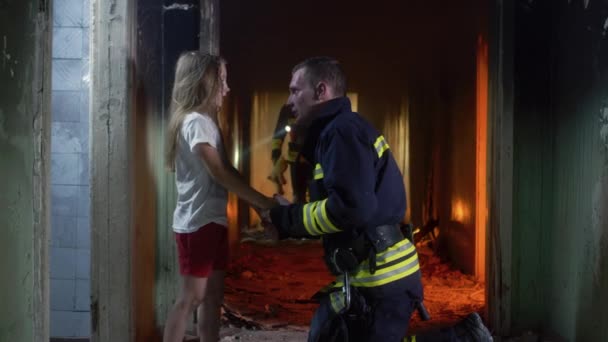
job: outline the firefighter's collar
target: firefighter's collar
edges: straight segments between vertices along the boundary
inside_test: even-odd
[[[318,112],[313,122],[313,126],[316,121],[322,120],[324,118],[329,116],[333,116],[341,112],[351,112],[351,105],[350,101],[348,97],[337,97],[339,98],[332,99],[320,104],[316,111]]]
[[[338,98],[332,99],[321,104],[316,108],[316,113],[315,118],[312,122],[306,134],[306,138],[304,142],[302,152],[305,158],[309,161],[314,161],[314,150],[321,133],[327,124],[338,114],[351,112],[351,103],[348,97],[340,97]]]

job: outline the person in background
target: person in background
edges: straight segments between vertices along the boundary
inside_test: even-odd
[[[175,233],[182,284],[181,292],[167,318],[164,331],[164,342],[181,342],[184,337],[187,319],[194,310],[198,309],[198,321],[197,330],[201,342],[219,341],[220,311],[223,298],[225,272],[228,260],[227,217],[227,192],[231,191],[259,210],[276,205],[275,201],[251,188],[228,161],[218,126],[218,114],[221,108],[223,98],[228,92],[226,63],[221,57],[197,52],[187,52],[181,55],[177,63],[171,102],[171,116],[168,126],[167,157],[167,167],[174,172],[177,191],[177,204],[174,212],[172,229]]]
[[[292,112],[290,106],[286,104],[281,107],[273,135],[271,157],[273,167],[271,173],[268,178],[277,185],[277,193],[283,195],[283,186],[287,183],[284,176],[285,170],[289,167],[291,179],[291,183],[294,203],[305,203],[312,170],[309,164],[300,156],[299,151],[292,128],[295,121],[295,117]],[[282,151],[283,145],[286,140],[288,143],[287,154],[284,158]]]

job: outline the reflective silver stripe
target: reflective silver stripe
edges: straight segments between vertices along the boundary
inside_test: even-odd
[[[316,164],[316,165],[315,169],[313,173],[313,177],[315,180],[322,179],[324,176],[322,168],[320,164]]]
[[[309,203],[304,205],[303,208],[303,221],[305,228],[310,235],[316,236],[322,234],[322,232],[316,226],[313,218],[312,215],[317,202],[312,202],[314,203]]]
[[[392,267],[386,268],[390,270],[384,273],[378,274],[380,272],[370,276],[363,276],[363,277],[355,275],[352,278],[352,284],[356,286],[378,286],[406,277],[419,269],[419,264],[417,254],[415,254],[403,262],[396,265],[396,268],[391,270]],[[367,272],[362,272],[366,273],[370,274]]]
[[[328,200],[329,199],[325,199],[323,200],[322,200],[319,206],[320,208],[321,214],[325,223],[330,226],[333,232],[338,232],[342,230],[333,224],[329,218],[326,207]]]
[[[388,250],[384,252],[378,254],[376,260],[377,266],[388,261],[398,254],[408,254],[415,249],[414,245],[408,240],[404,240],[396,244],[397,249],[393,250]],[[400,246],[398,245],[404,243]]]
[[[376,140],[374,144],[374,146],[378,154],[378,157],[381,157],[384,152],[388,149],[389,149],[389,145],[388,144],[383,136],[379,136]]]
[[[409,254],[416,249],[415,247],[409,240],[405,239],[392,246],[387,250],[383,252],[377,254],[376,259],[376,265],[380,266],[386,263]],[[369,263],[366,259],[359,265],[358,270],[364,270],[369,268]]]
[[[362,262],[355,273],[351,275],[352,285],[362,287],[371,287],[380,286],[406,277],[418,271],[420,267],[417,254],[414,245],[407,240],[403,240],[394,246],[390,247],[388,251],[377,254],[378,268],[374,274],[369,274],[369,267],[367,261]],[[343,285],[343,276],[336,277],[335,287],[339,287]],[[384,268],[379,268],[401,258],[408,258],[395,264]]]
[[[329,219],[327,215],[326,208],[327,199],[320,202],[316,207],[314,212],[316,220],[320,227],[323,232],[328,233],[336,233],[342,231],[334,225]]]
[[[323,220],[322,214],[319,206],[318,205],[316,209],[314,212],[315,218],[321,229],[324,233],[330,233],[339,232],[337,231],[333,231],[331,227]]]
[[[390,283],[397,280],[405,278],[413,274],[420,269],[417,253],[407,260],[397,265],[398,267],[387,272],[386,273],[370,275],[366,271],[367,275],[361,276],[356,276],[358,275],[351,276],[351,285],[359,287],[375,287]],[[344,283],[342,274],[336,278],[333,287],[342,287]]]
[[[317,235],[321,235],[323,234],[323,230],[321,228],[314,215],[315,212],[319,206],[320,203],[318,201],[316,202],[311,203],[310,212],[312,225],[313,229],[317,232]]]

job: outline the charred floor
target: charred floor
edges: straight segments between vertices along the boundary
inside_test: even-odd
[[[277,243],[248,238],[239,245],[228,272],[226,281],[224,322],[234,326],[262,330],[291,329],[306,329],[317,305],[311,298],[317,290],[331,282],[334,278],[327,270],[322,260],[322,248],[320,242],[315,240],[289,240]],[[447,261],[442,261],[427,240],[417,244],[423,279],[425,298],[424,302],[431,316],[432,320],[424,322],[415,313],[410,325],[410,332],[414,334],[428,329],[438,328],[454,324],[471,312],[483,312],[485,304],[485,286],[471,275],[467,275],[458,270]]]

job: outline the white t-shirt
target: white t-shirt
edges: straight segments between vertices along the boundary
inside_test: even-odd
[[[219,129],[214,121],[208,116],[194,112],[186,115],[181,127],[176,150],[175,165],[176,169],[175,176],[178,196],[173,218],[173,230],[178,233],[190,233],[211,222],[227,226],[227,219],[226,210],[228,197],[226,189],[214,181],[205,166],[203,161],[196,152],[195,146],[200,143],[207,143],[219,151],[223,151],[221,135]]]

